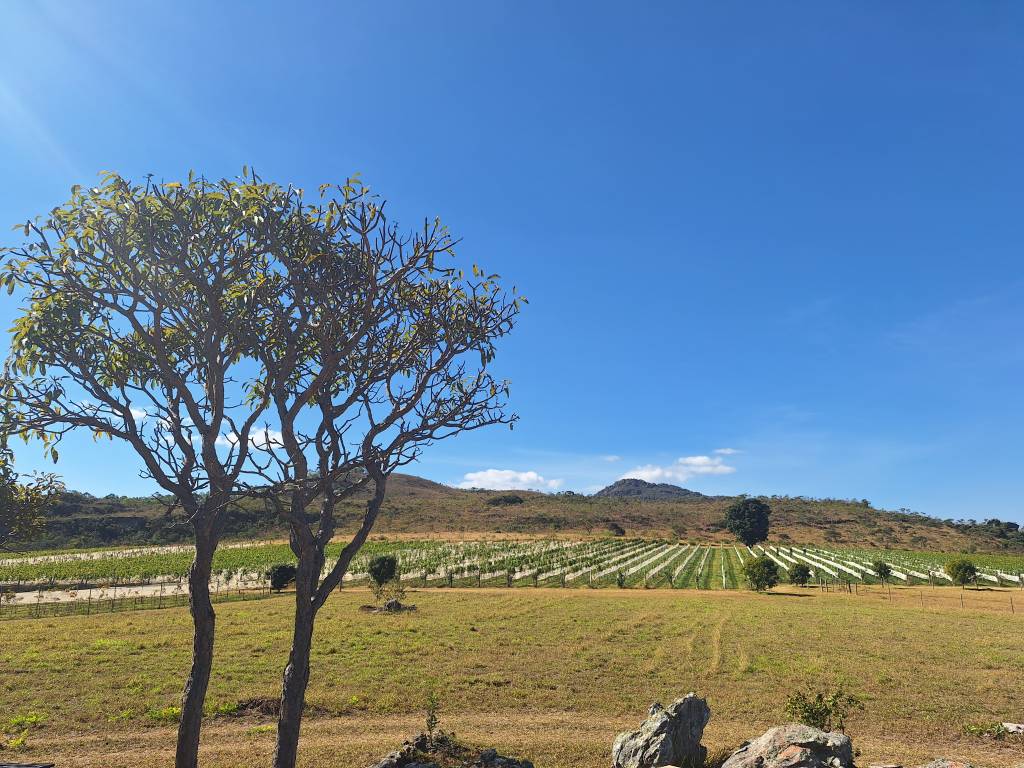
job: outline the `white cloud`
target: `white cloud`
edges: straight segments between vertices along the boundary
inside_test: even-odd
[[[727,465],[723,459],[717,456],[701,456],[682,457],[672,464],[663,466],[650,464],[637,467],[622,475],[619,479],[634,478],[651,482],[682,482],[696,476],[707,475],[721,475],[730,474],[736,471],[735,467]]]
[[[249,441],[250,446],[256,449],[265,450],[280,447],[282,442],[282,435],[280,431],[271,429],[264,429],[250,433]],[[236,445],[238,441],[238,436],[234,433],[219,436],[215,444],[225,447],[232,447]]]
[[[600,458],[606,462],[613,463],[621,461],[622,457],[617,455],[604,455]]]
[[[130,412],[134,420],[139,421],[146,419],[148,415],[147,411],[140,409],[130,408]]]
[[[462,481],[457,486],[461,488],[479,488],[493,490],[555,490],[564,483],[562,479],[547,479],[535,471],[524,471],[493,469],[465,473]]]
[[[722,455],[734,455],[742,452],[736,448],[726,448],[720,448],[713,451],[715,454]]]

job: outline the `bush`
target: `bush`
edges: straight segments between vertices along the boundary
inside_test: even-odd
[[[872,563],[872,569],[875,574],[884,585],[892,575],[892,569],[885,561],[877,560]]]
[[[625,536],[626,531],[621,525],[615,522],[609,522],[607,525],[607,530],[615,536]]]
[[[787,574],[789,582],[795,585],[802,586],[806,586],[811,577],[811,571],[809,566],[801,562],[790,567]]]
[[[963,558],[959,558],[948,562],[945,566],[945,570],[954,583],[961,586],[971,583],[976,583],[978,576],[978,571],[976,566],[970,560]]]
[[[147,716],[154,721],[172,723],[179,722],[181,717],[181,706],[168,706],[163,708],[155,708],[151,709],[147,712]]]
[[[616,583],[618,588],[625,588],[626,584],[626,576],[624,572],[618,571],[616,578]]]
[[[270,584],[271,589],[279,592],[295,580],[297,573],[297,567],[291,564],[274,564],[269,570],[267,574]]]
[[[516,505],[524,503],[523,497],[513,494],[508,494],[489,498],[486,503],[491,506],[507,506]]]
[[[747,560],[743,567],[743,572],[749,587],[759,592],[765,591],[777,585],[779,580],[779,573],[777,564],[765,555]]]
[[[834,692],[827,694],[821,691],[814,692],[810,691],[797,693],[788,697],[785,706],[786,713],[803,724],[826,731],[845,731],[845,720],[849,713],[856,709],[863,709],[863,704],[860,699],[839,687]]]
[[[769,530],[769,518],[771,510],[768,504],[757,498],[742,498],[730,505],[726,511],[725,527],[746,546],[752,546],[757,543],[766,540]]]

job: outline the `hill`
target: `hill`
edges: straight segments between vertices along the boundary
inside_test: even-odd
[[[626,478],[617,481],[595,493],[594,497],[605,498],[632,498],[642,500],[659,501],[663,500],[707,498],[704,494],[677,486],[665,483],[651,483],[640,479]]]
[[[669,485],[634,480],[620,481],[593,495],[456,489],[412,475],[393,475],[375,534],[460,535],[483,533],[517,535],[606,535],[621,528],[629,536],[669,537],[697,541],[731,541],[722,524],[724,511],[734,497],[710,496]],[[1013,523],[940,520],[917,514],[876,509],[866,501],[777,496],[766,499],[773,509],[771,540],[784,543],[834,544],[941,551],[1024,552],[1024,533]],[[35,546],[48,548],[190,541],[191,532],[179,512],[170,509],[169,498],[149,497],[94,496],[69,491],[49,514],[46,534]],[[285,537],[287,532],[259,502],[242,502],[233,512],[225,533],[228,538]],[[364,508],[366,496],[349,499],[340,506],[340,529],[355,530]]]

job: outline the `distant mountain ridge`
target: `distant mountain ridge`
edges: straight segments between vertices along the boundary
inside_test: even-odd
[[[651,501],[708,498],[704,494],[674,485],[666,483],[652,483],[638,478],[624,478],[596,492],[594,497],[621,498],[628,498]]]

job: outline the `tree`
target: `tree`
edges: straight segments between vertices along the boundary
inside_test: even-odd
[[[9,542],[26,541],[41,530],[45,522],[44,512],[63,490],[63,485],[54,474],[37,472],[26,479],[19,475],[13,468],[13,452],[0,442],[0,550],[6,549]]]
[[[231,505],[241,495],[260,496],[289,524],[297,563],[296,649],[285,676],[288,704],[281,713],[282,764],[292,764],[298,736],[296,682],[304,692],[312,615],[343,575],[376,519],[391,471],[415,459],[421,446],[471,428],[514,421],[501,410],[509,385],[487,374],[496,338],[510,330],[521,303],[502,292],[495,278],[474,268],[472,280],[437,261],[453,252],[454,241],[436,219],[406,238],[387,222],[381,205],[357,182],[321,187],[319,202],[309,205],[300,189],[270,184],[243,170],[242,179],[213,182],[190,175],[186,183],[135,184],[109,172],[95,188],[73,187],[70,200],[43,219],[24,224],[25,245],[3,251],[3,284],[25,296],[2,379],[5,433],[38,439],[55,460],[62,437],[75,430],[126,442],[139,454],[145,473],[169,494],[192,526],[196,553],[188,575],[193,631],[193,660],[183,693],[175,766],[196,768],[203,707],[212,667],[215,619],[209,588],[212,561]],[[314,595],[312,587],[324,563],[324,549],[334,534],[334,504],[357,491],[370,494],[361,526]],[[303,516],[320,499],[315,532]]]
[[[398,574],[398,560],[394,555],[386,554],[374,557],[369,563],[368,571],[371,587],[378,601],[384,593],[385,588]]]
[[[749,547],[766,540],[769,532],[769,521],[771,510],[767,503],[757,498],[744,497],[731,504],[726,510],[725,523],[726,528],[744,544]]]
[[[342,579],[372,529],[382,507],[390,474],[416,459],[426,445],[490,425],[512,425],[516,418],[505,411],[510,384],[490,374],[498,340],[512,329],[523,300],[501,288],[499,278],[474,266],[470,276],[441,261],[453,255],[456,242],[437,219],[406,235],[387,219],[383,203],[353,180],[314,204],[305,203],[300,190],[275,188],[258,194],[273,199],[273,211],[289,211],[293,227],[283,230],[261,278],[273,288],[250,303],[250,309],[265,326],[251,353],[256,366],[267,375],[254,391],[268,400],[273,422],[257,449],[249,452],[242,475],[251,494],[261,497],[288,526],[291,548],[297,559],[295,614],[291,650],[284,670],[274,766],[284,768],[295,766],[316,614]],[[327,548],[336,535],[338,504],[351,497],[366,499],[363,517],[335,560],[328,562]]]
[[[945,567],[945,571],[955,584],[962,586],[977,582],[978,574],[977,567],[969,560],[965,558],[957,558],[946,563]]]
[[[279,592],[294,581],[297,570],[295,566],[291,564],[275,564],[269,570],[267,575],[269,580],[271,589]]]
[[[78,429],[129,444],[140,457],[146,475],[171,496],[193,529],[195,555],[188,578],[193,631],[193,662],[184,687],[175,761],[177,768],[196,768],[203,707],[212,665],[215,619],[209,589],[212,561],[240,476],[271,400],[272,373],[254,364],[254,349],[274,340],[263,308],[276,300],[271,253],[292,239],[297,216],[294,207],[280,207],[284,195],[254,177],[213,183],[190,176],[186,184],[134,184],[114,173],[104,173],[98,188],[72,187],[71,198],[44,218],[24,223],[25,245],[3,250],[3,282],[11,293],[19,289],[26,300],[13,327],[11,351],[4,367],[3,396],[11,430],[26,439],[37,438],[55,461],[62,437]]]
[[[788,579],[792,584],[800,586],[806,586],[811,577],[811,570],[808,565],[801,563],[797,563],[788,568]]]
[[[777,564],[766,556],[761,556],[749,559],[743,564],[743,572],[749,587],[758,592],[762,592],[771,589],[779,583],[779,570]]]
[[[892,569],[890,565],[884,561],[880,560],[877,560],[872,563],[872,569],[876,576],[885,585],[892,576]]]

